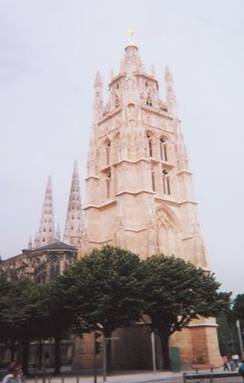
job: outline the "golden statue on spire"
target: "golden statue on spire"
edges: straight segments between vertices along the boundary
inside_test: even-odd
[[[127,34],[128,38],[128,45],[135,45],[134,37],[135,33],[133,30],[128,30]]]

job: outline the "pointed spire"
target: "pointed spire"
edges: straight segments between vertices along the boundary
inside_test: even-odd
[[[112,81],[114,77],[114,72],[112,68],[110,71],[110,81]]]
[[[97,71],[96,76],[94,82],[94,119],[95,121],[101,116],[103,107],[103,84],[101,76],[99,71]]]
[[[52,189],[52,185],[51,178],[49,175],[47,185],[44,198],[44,202],[42,212],[39,230],[38,235],[38,240],[34,241],[39,243],[37,246],[43,246],[54,241],[55,236],[54,229],[54,221],[53,206]]]
[[[151,67],[151,75],[154,76],[155,76],[155,68],[153,64]]]
[[[32,250],[32,237],[30,236],[27,248],[29,249],[27,250]]]
[[[33,247],[33,249],[37,248],[39,245],[39,236],[37,231],[35,234],[35,235]]]
[[[75,246],[79,246],[81,236],[82,220],[82,209],[81,204],[80,185],[79,180],[78,165],[75,160],[73,171],[69,200],[64,233],[63,240],[68,243]]]
[[[177,110],[176,99],[174,91],[174,86],[173,77],[168,66],[166,66],[165,73],[166,94],[168,109],[171,114],[175,115],[177,114]]]
[[[98,71],[97,70],[96,75],[94,82],[94,87],[97,88],[102,88],[103,86],[102,78],[100,72]]]

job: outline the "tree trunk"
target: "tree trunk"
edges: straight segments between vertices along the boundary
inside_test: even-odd
[[[111,338],[112,334],[111,331],[107,330],[104,331],[104,336],[106,339],[106,347],[107,365],[107,374],[110,374],[112,371],[112,349]]]
[[[170,370],[171,368],[170,360],[169,345],[169,335],[166,333],[164,333],[160,335],[161,345],[162,349],[163,363],[163,370]]]
[[[12,363],[15,359],[16,347],[16,343],[14,339],[12,342],[11,340],[10,347],[11,357],[11,361]]]
[[[61,340],[59,335],[56,335],[54,338],[55,342],[54,347],[54,360],[55,358],[54,365],[54,372],[55,374],[59,374],[60,373],[61,363]]]
[[[23,339],[22,342],[21,346],[22,360],[22,366],[24,374],[26,375],[28,374],[28,370],[29,354],[29,343],[30,343],[29,339]]]
[[[41,370],[42,368],[43,352],[43,350],[42,339],[39,339],[38,350],[38,369]]]

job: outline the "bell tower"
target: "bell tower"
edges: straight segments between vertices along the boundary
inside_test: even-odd
[[[103,99],[101,74],[97,74],[94,85],[94,113],[87,167],[86,190],[86,199],[82,251],[89,251],[93,248],[109,244],[126,248],[145,258],[157,253],[179,257],[207,269],[206,251],[203,242],[198,221],[197,206],[192,189],[192,174],[189,168],[187,153],[183,140],[180,121],[177,114],[177,108],[173,77],[168,67],[163,77],[166,91],[166,99],[162,98],[158,81],[154,74],[145,71],[137,46],[132,42],[126,47],[118,75],[112,76],[109,86],[109,95],[106,103]],[[219,363],[219,356],[215,321],[202,321],[192,325],[172,339],[172,344],[179,345],[183,362],[190,363],[198,358],[200,352],[206,363]],[[201,351],[197,348],[197,340],[202,342]]]

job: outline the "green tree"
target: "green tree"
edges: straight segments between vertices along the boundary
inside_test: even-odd
[[[128,326],[131,322],[139,319],[143,304],[143,298],[140,294],[141,290],[140,269],[140,260],[138,256],[126,250],[109,246],[105,246],[100,250],[93,250],[91,254],[83,257],[59,278],[60,290],[64,291],[65,300],[76,308],[77,314],[87,331],[92,331],[97,330],[103,333],[104,337],[108,339],[107,343],[108,368],[108,372],[111,368],[111,344],[110,339],[113,331],[118,328]]]
[[[232,355],[240,352],[239,348],[237,330],[236,325],[236,321],[232,312],[230,308],[230,311],[225,312],[220,315],[217,316],[216,319],[218,326],[218,330],[217,328],[219,341],[220,353],[223,355]]]
[[[83,331],[82,322],[77,320],[76,309],[72,300],[65,299],[66,291],[62,289],[62,284],[58,282],[58,278],[46,284],[42,287],[42,292],[39,303],[41,310],[38,323],[38,330],[35,335],[40,339],[43,338],[54,338],[54,373],[56,374],[60,373],[61,363],[61,339],[72,333],[74,329],[80,333]]]
[[[20,356],[23,366],[24,371],[27,372],[28,368],[28,353],[30,341],[36,337],[37,328],[36,325],[41,312],[40,307],[40,298],[41,286],[36,285],[36,284],[28,279],[16,280],[15,281],[6,279],[0,277],[0,287],[2,287],[0,295],[0,331],[2,340],[7,344],[12,345],[12,351],[17,342],[19,346]]]
[[[242,327],[244,326],[244,294],[238,294],[234,300],[232,308],[232,313],[233,311],[234,318],[240,320]]]
[[[181,259],[173,257],[166,257],[163,255],[156,255],[149,258],[143,262],[144,274],[144,291],[145,307],[144,312],[150,319],[150,327],[159,337],[161,341],[164,369],[170,369],[169,344],[169,337],[176,331],[181,331],[193,319],[197,319],[200,317],[214,317],[228,307],[230,294],[226,293],[222,293],[218,291],[220,285],[215,279],[213,274],[196,267],[192,264]]]

